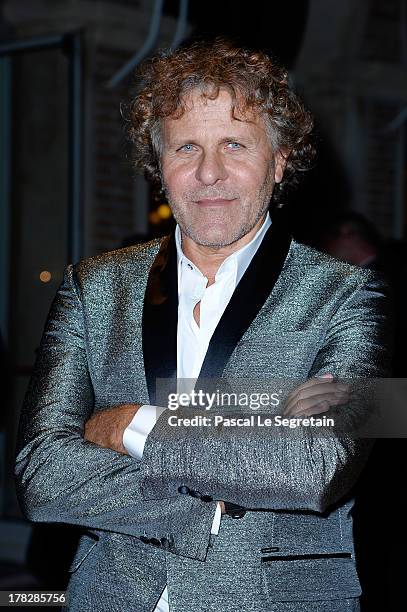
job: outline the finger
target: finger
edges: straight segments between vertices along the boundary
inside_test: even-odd
[[[303,398],[293,403],[285,408],[283,414],[289,415],[297,413],[306,410],[310,409],[315,406],[323,402],[327,403],[328,408],[348,403],[349,399],[349,395],[341,393],[335,393],[331,394],[322,394],[318,396],[307,398]]]
[[[294,417],[311,416],[323,413],[328,411],[330,407],[328,402],[324,401],[323,401],[318,404],[317,404],[306,410],[293,414]]]
[[[297,412],[293,412],[290,416],[290,418],[293,417],[306,416],[310,416],[327,412],[329,410],[330,406],[328,402],[324,401],[314,405],[308,409],[306,409],[302,411]]]
[[[312,388],[317,385],[326,385],[327,383],[332,384],[334,378],[332,374],[324,374],[319,376],[309,379],[303,383],[293,389],[287,396],[287,400],[297,396],[307,390]]]
[[[316,405],[320,404],[322,402],[327,402],[328,408],[332,406],[336,406],[349,401],[350,395],[348,391],[333,390],[328,392],[326,390],[322,393],[318,393],[305,397],[300,397],[292,401],[285,405],[283,412],[284,415],[291,415],[311,408]]]
[[[348,402],[350,397],[349,393],[345,391],[335,391],[331,393],[322,393],[306,397],[300,397],[285,404],[283,414],[290,414],[293,412],[297,412],[300,410],[307,410],[314,405],[318,404],[322,401],[327,401],[332,406],[336,406],[339,404]]]
[[[303,386],[299,387],[293,392],[288,395],[286,400],[285,405],[288,406],[300,400],[305,398],[317,396],[327,392],[330,393],[336,393],[341,392],[346,393],[350,391],[350,386],[344,383],[339,382],[331,382],[329,387],[325,384],[319,381],[315,381],[313,385],[307,387]]]

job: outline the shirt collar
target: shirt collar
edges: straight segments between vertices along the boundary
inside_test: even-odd
[[[224,260],[219,268],[216,276],[222,272],[222,270],[229,266],[234,259],[236,263],[236,285],[237,285],[248,267],[252,259],[260,245],[271,223],[270,215],[268,213],[262,225],[249,243],[233,253]],[[201,271],[183,254],[181,243],[181,233],[178,223],[175,232],[175,236],[177,255],[177,259],[178,275],[180,272],[180,267],[184,262],[202,275]]]

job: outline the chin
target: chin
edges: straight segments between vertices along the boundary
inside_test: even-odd
[[[194,242],[202,246],[217,248],[225,247],[230,245],[238,240],[243,236],[241,234],[237,235],[228,231],[214,231],[216,230],[206,231],[202,231],[194,232],[190,236]]]

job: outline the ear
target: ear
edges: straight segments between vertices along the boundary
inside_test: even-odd
[[[275,183],[279,183],[282,181],[290,151],[285,151],[279,150],[275,153],[274,158],[275,165],[274,172],[274,177]]]

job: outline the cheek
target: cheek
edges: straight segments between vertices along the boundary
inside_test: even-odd
[[[254,164],[241,164],[238,166],[234,166],[229,173],[229,177],[232,183],[238,188],[241,193],[246,193],[251,194],[260,191],[264,184],[268,182],[269,173],[266,167],[265,168],[260,162],[258,165]]]
[[[175,166],[175,164],[168,164],[167,166],[163,165],[162,168],[163,180],[166,187],[171,193],[179,193],[181,192],[193,184],[194,180],[194,175],[193,171],[188,169],[184,167]]]

